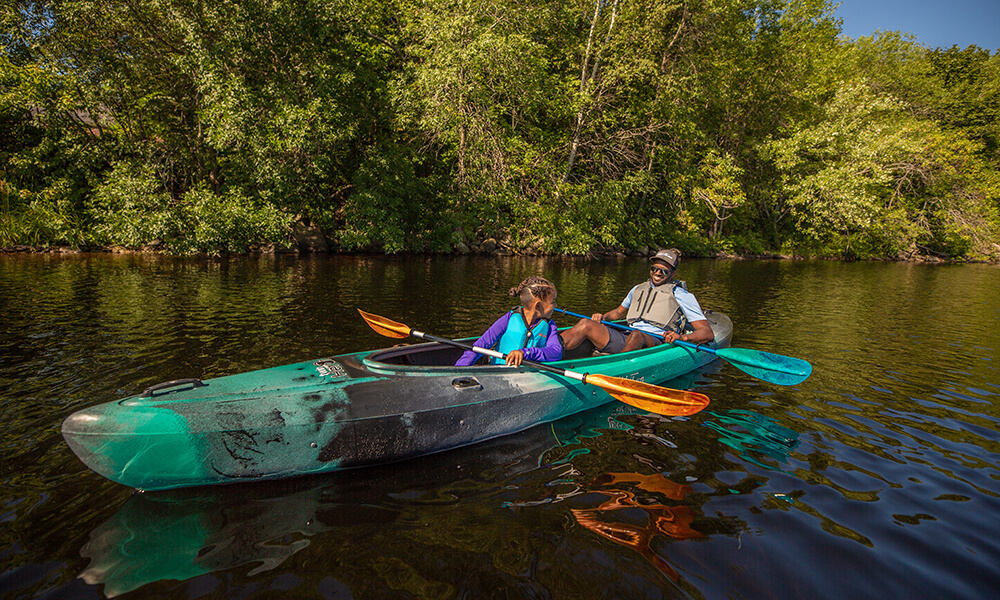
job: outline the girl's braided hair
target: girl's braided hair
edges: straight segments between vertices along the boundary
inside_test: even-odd
[[[554,284],[544,278],[537,276],[532,276],[525,279],[516,287],[510,288],[509,295],[519,297],[523,306],[527,307],[533,298],[537,298],[541,300],[545,300],[550,298],[554,302],[557,294]]]

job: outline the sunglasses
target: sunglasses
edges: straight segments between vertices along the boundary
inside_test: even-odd
[[[663,276],[668,276],[671,272],[671,270],[660,268],[654,266],[650,268],[650,272],[655,274],[657,273]]]

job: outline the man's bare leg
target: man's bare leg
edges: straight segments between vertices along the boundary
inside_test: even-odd
[[[575,348],[586,339],[590,340],[598,350],[606,347],[610,339],[607,327],[598,322],[588,319],[582,319],[567,331],[562,332],[561,336],[563,341],[564,349],[570,350]]]
[[[631,331],[627,337],[625,345],[622,352],[627,352],[653,346],[655,341],[650,335],[640,331]]]

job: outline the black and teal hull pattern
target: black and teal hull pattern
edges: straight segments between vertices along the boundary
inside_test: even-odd
[[[432,343],[349,354],[201,381],[193,380],[151,388],[141,395],[80,410],[63,421],[62,433],[73,452],[94,472],[122,484],[147,491],[265,479],[276,479],[381,464],[464,446],[516,432],[612,401],[606,391],[565,377],[524,367],[489,366],[451,367],[461,350]],[[560,368],[660,383],[689,372],[714,359],[712,354],[666,345],[630,353],[551,362]],[[733,326],[727,316],[716,313],[711,318],[717,336],[713,347],[728,347]]]

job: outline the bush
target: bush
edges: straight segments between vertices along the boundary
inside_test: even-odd
[[[451,249],[452,235],[457,223],[443,196],[417,175],[415,168],[421,159],[411,155],[403,148],[387,144],[371,151],[354,176],[354,191],[343,206],[342,223],[337,232],[338,243],[347,250],[367,249],[378,247],[390,254],[406,251],[445,251]]]
[[[119,163],[97,187],[89,210],[95,222],[94,230],[99,242],[131,248],[137,248],[157,240],[166,243],[172,251],[179,253],[207,252],[212,253],[227,251],[244,252],[258,245],[288,240],[290,217],[272,205],[248,198],[240,189],[231,189],[219,195],[200,183],[184,194],[178,203],[163,188],[153,168],[145,164]]]
[[[217,252],[222,251],[245,252],[263,244],[289,240],[289,216],[272,205],[250,199],[243,194],[242,190],[231,189],[222,194],[216,194],[201,184],[183,195],[183,235],[171,243],[172,249],[181,252]]]
[[[180,211],[172,204],[170,195],[164,189],[153,168],[149,165],[124,162],[116,164],[96,187],[90,203],[90,214],[95,224],[93,229],[96,241],[105,244],[136,248],[157,240],[167,241],[178,238],[183,228]]]

